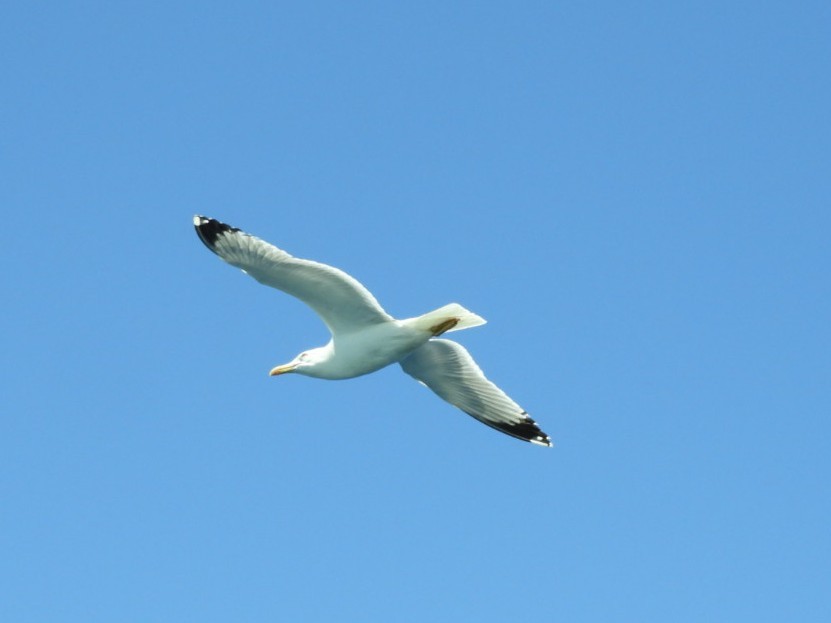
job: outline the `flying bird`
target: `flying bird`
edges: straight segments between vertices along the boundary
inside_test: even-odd
[[[324,379],[347,379],[367,374],[397,362],[405,372],[430,389],[443,399],[481,422],[513,437],[543,446],[551,446],[550,439],[518,404],[486,378],[466,349],[455,341],[438,337],[442,334],[485,324],[485,320],[455,302],[417,317],[398,320],[386,313],[371,293],[358,281],[339,269],[317,262],[298,258],[260,239],[214,219],[194,215],[193,221],[198,236],[207,247],[225,261],[263,284],[276,288],[303,301],[319,315],[331,332],[331,339],[326,345],[304,351],[288,363],[274,367],[270,372],[271,376],[293,373]]]

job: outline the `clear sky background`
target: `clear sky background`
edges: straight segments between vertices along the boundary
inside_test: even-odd
[[[831,5],[827,2],[172,2],[12,2],[4,3],[0,20],[3,244],[0,429],[0,620],[11,622],[348,621],[392,622],[831,621],[831,423],[831,120]],[[190,224],[194,213],[217,217],[302,256],[342,267],[367,285],[391,314],[407,318],[455,300],[490,320],[486,326],[456,334],[489,376],[531,413],[556,443],[550,450],[513,440],[456,411],[394,367],[347,383],[267,375],[269,368],[327,340],[326,329],[310,309],[226,266],[201,245]]]

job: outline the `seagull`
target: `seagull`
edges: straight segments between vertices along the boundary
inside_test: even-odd
[[[196,215],[193,219],[196,232],[203,243],[219,257],[265,285],[278,289],[303,301],[318,314],[331,332],[331,339],[326,345],[304,351],[288,363],[274,367],[270,372],[271,377],[291,373],[329,380],[346,379],[368,374],[397,362],[404,371],[443,399],[479,421],[510,436],[542,446],[551,446],[551,440],[524,410],[486,377],[465,348],[455,341],[438,337],[442,334],[485,324],[485,320],[455,302],[420,316],[401,320],[389,316],[363,284],[341,270],[318,262],[297,258],[267,242],[212,218]]]

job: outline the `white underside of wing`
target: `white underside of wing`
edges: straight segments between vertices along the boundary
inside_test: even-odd
[[[537,427],[535,423],[522,408],[487,378],[464,347],[454,341],[443,339],[432,339],[400,362],[402,369],[451,404],[484,423],[510,435],[541,445],[551,446],[549,437]]]
[[[391,321],[392,317],[387,314],[373,296],[360,282],[341,270],[318,262],[296,258],[284,251],[258,238],[214,220],[196,216],[193,221],[197,231],[205,244],[225,261],[241,269],[261,283],[276,288],[301,300],[314,309],[333,333],[347,333],[374,324]]]

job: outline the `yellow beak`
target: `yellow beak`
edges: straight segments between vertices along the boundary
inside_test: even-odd
[[[278,366],[272,369],[269,373],[270,376],[276,376],[287,373],[293,372],[296,366],[291,364],[284,365]]]

